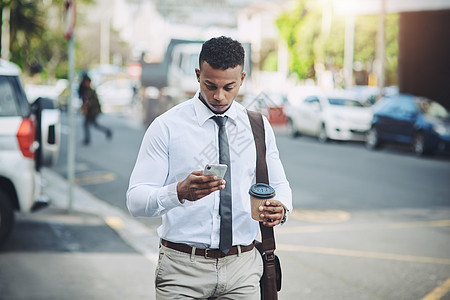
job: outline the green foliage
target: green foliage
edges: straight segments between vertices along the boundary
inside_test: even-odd
[[[269,53],[264,61],[261,69],[262,71],[275,72],[277,71],[278,64],[278,60],[277,53],[274,51],[273,51]]]
[[[386,59],[386,75],[385,82],[387,86],[392,85],[397,85],[398,55],[398,22],[399,16],[396,14],[386,16],[385,35],[385,43],[386,47],[385,51]]]
[[[279,16],[276,23],[282,39],[285,40],[290,54],[290,71],[296,74],[300,80],[315,77],[314,65],[318,63],[325,65],[327,69],[336,70],[343,69],[345,40],[345,17],[333,15],[331,25],[328,33],[326,28],[322,31],[322,7],[311,5],[316,3],[306,0],[298,0],[297,5],[294,9]],[[376,47],[378,24],[378,15],[372,16],[359,16],[355,18],[354,57],[354,61],[359,61],[365,66],[367,72],[372,72],[372,65],[376,57]],[[398,15],[387,15],[385,21],[386,84],[396,84],[396,79],[398,44]]]
[[[329,33],[321,34],[321,44],[317,43],[316,48],[317,57],[316,61],[322,62],[327,66],[331,68],[338,69],[342,68],[344,63],[345,30],[345,17],[339,16],[334,16],[333,21],[329,29],[330,31]]]
[[[42,78],[67,78],[67,55],[68,43],[63,36],[64,23],[63,18],[65,0],[52,0],[50,5],[45,5],[44,1],[30,0],[0,0],[0,13],[5,6],[9,6],[10,10],[10,60],[16,63],[27,73],[33,74],[32,70],[37,66],[41,66]],[[48,16],[48,10],[51,8],[56,9],[61,18],[57,21],[57,26],[50,27]],[[78,0],[76,4],[92,4],[94,0]],[[0,21],[0,35],[1,33],[1,23]]]
[[[313,40],[318,36],[320,28],[315,21],[317,17],[317,12],[307,10],[304,0],[301,0],[292,12],[282,14],[276,21],[281,37],[286,40],[289,52],[291,56],[290,66],[290,70],[297,74],[298,78],[301,79],[309,78],[314,76],[314,67],[313,69],[314,59]]]
[[[45,28],[43,15],[41,10],[39,10],[39,4],[37,1],[19,0],[12,0],[10,1],[3,1],[0,5],[3,10],[4,5],[9,5],[10,9],[10,52],[11,60],[24,68],[29,67],[35,62],[34,51],[27,51],[32,48],[35,43],[33,43],[33,39],[38,39],[43,33]]]

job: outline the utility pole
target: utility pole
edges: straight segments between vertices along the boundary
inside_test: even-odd
[[[379,18],[378,22],[377,45],[377,83],[379,91],[378,92],[378,99],[382,97],[383,93],[383,90],[385,82],[385,26],[386,4],[386,0],[380,0],[381,4]]]
[[[1,19],[2,25],[2,33],[1,38],[2,36],[1,43],[1,58],[8,60],[9,58],[9,54],[10,34],[10,8],[9,6],[5,6],[2,10],[2,21]]]
[[[73,92],[74,88],[75,50],[74,39],[76,14],[75,5],[75,0],[65,0],[66,26],[64,37],[69,41],[68,56],[68,70],[69,88],[68,111],[69,126],[68,147],[67,167],[68,189],[68,204],[67,209],[69,213],[71,213],[73,204],[73,193],[75,162],[75,138],[74,115],[74,110],[73,103],[74,97]]]
[[[344,74],[345,88],[350,88],[353,83],[353,71],[354,49],[354,15],[350,15],[346,17],[345,32],[345,39],[344,62]]]
[[[109,64],[110,60],[110,31],[111,15],[110,10],[107,10],[106,14],[102,19],[100,25],[100,64]]]

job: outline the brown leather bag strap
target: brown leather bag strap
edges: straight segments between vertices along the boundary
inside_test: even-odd
[[[266,160],[266,152],[265,135],[264,122],[261,113],[247,110],[255,142],[257,158],[256,161],[256,182],[269,184],[268,170]],[[274,236],[273,227],[264,226],[262,222],[259,222],[261,232],[262,240],[262,247],[265,252],[275,250],[275,240]]]
[[[248,114],[253,134],[255,142],[257,156],[256,163],[256,179],[257,183],[262,183],[269,184],[268,172],[267,168],[266,157],[265,132],[263,120],[261,113],[252,111],[248,111]]]

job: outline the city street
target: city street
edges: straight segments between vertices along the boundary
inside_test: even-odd
[[[450,158],[441,156],[426,158],[418,158],[405,148],[395,147],[384,148],[375,152],[367,150],[362,143],[334,143],[322,144],[310,137],[291,138],[285,128],[276,128],[278,148],[293,192],[294,210],[286,224],[276,229],[277,251],[283,270],[283,284],[280,299],[306,299],[311,300],[334,299],[420,299],[433,300],[450,298]],[[30,270],[46,254],[49,246],[35,246],[42,230],[58,231],[58,226],[69,227],[68,232],[74,232],[70,220],[75,219],[90,223],[95,230],[83,231],[90,236],[81,239],[76,250],[67,245],[51,244],[54,252],[98,252],[114,256],[103,265],[96,265],[95,274],[111,271],[102,284],[110,281],[111,286],[117,287],[117,279],[125,279],[121,288],[142,290],[144,284],[143,274],[153,275],[157,239],[155,231],[160,219],[140,220],[155,244],[149,250],[133,247],[132,229],[123,234],[129,217],[125,204],[125,194],[130,174],[145,130],[136,118],[116,115],[103,115],[98,121],[114,130],[113,140],[109,142],[100,132],[92,131],[92,144],[84,148],[81,144],[81,115],[76,117],[77,130],[76,173],[76,184],[93,198],[120,212],[119,222],[108,222],[107,210],[100,216],[88,215],[80,218],[78,210],[69,215],[64,215],[64,202],[59,201],[59,207],[40,212],[34,217],[19,218],[13,241],[5,253],[0,252],[0,264],[5,257],[24,264],[25,256],[19,252],[26,252]],[[68,135],[63,134],[63,146],[58,163],[50,170],[63,178],[67,173],[65,141]],[[114,258],[119,252],[121,258],[146,261],[135,274],[126,267],[126,261]],[[154,285],[148,284],[141,294],[150,297]],[[85,278],[77,286],[90,290],[89,280]],[[79,255],[76,260],[63,262],[68,270],[79,261]],[[106,292],[103,298],[97,298],[86,292],[83,296],[94,299],[111,299]],[[54,234],[55,239],[47,243],[60,243],[62,235]],[[46,257],[57,270],[59,261]],[[37,232],[35,236],[30,236],[26,228]],[[19,274],[10,274],[12,278],[22,278]],[[69,294],[63,299],[78,299]],[[84,206],[84,202],[75,204],[75,208]],[[26,299],[18,295],[8,299]],[[16,269],[11,267],[7,271],[14,273]],[[124,243],[119,237],[127,236]],[[73,276],[86,276],[76,272]],[[113,273],[122,275],[114,279]],[[83,199],[75,197],[75,203]],[[63,225],[54,225],[59,220]],[[68,132],[65,125],[63,133]]]
[[[155,281],[175,282],[180,291],[172,291],[177,299],[185,297],[182,285],[193,287],[203,279],[191,272],[192,285],[166,275],[166,253],[160,253],[161,244],[191,254],[190,261],[199,264],[199,254],[192,246],[167,244],[159,237],[175,242],[222,248],[250,242],[253,238],[252,223],[243,217],[252,198],[269,198],[268,188],[253,193],[255,177],[252,136],[244,112],[229,105],[236,100],[249,111],[261,111],[272,125],[278,151],[292,194],[292,206],[284,206],[285,218],[276,213],[269,218],[284,223],[274,228],[276,251],[282,270],[282,285],[278,300],[450,300],[450,0],[229,0],[215,1],[67,0],[61,1],[0,0],[0,300],[89,300],[156,299]],[[276,154],[272,132],[266,133],[269,182],[277,190],[273,199],[284,202],[289,190]],[[249,280],[221,268],[221,259],[207,261],[219,269],[217,284],[211,294],[237,295],[233,282],[247,285]],[[212,160],[228,166],[225,186],[199,182],[190,172],[213,169]],[[164,112],[179,104],[154,125],[143,146],[137,169],[133,171],[147,127]],[[133,217],[127,207],[126,195],[133,172],[130,208],[135,216],[163,215],[154,217]],[[204,198],[204,188],[221,189]],[[185,259],[173,266],[183,271]],[[175,195],[187,201],[180,207]],[[239,264],[240,273],[247,270],[244,263]],[[203,251],[208,260],[212,249]],[[254,242],[262,241],[259,233]],[[189,100],[200,100],[192,106]]]

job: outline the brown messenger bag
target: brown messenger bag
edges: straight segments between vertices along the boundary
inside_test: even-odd
[[[278,258],[275,254],[275,241],[273,227],[264,226],[262,222],[259,222],[262,240],[262,242],[254,241],[255,245],[261,254],[264,262],[264,272],[260,281],[261,299],[264,300],[275,300],[279,298],[277,292],[281,290],[281,283],[282,275],[280,262]],[[261,113],[247,110],[255,142],[257,156],[256,167],[256,183],[262,183],[269,184],[267,164],[266,161],[266,154],[265,135],[263,119]]]

